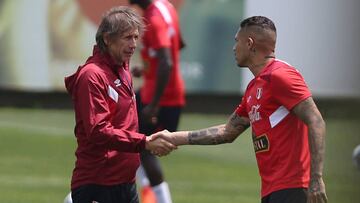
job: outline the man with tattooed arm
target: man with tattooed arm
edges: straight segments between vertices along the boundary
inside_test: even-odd
[[[154,134],[153,138],[160,137],[166,139],[176,145],[214,145],[232,142],[251,125],[253,142],[262,183],[261,190],[261,203],[326,203],[327,199],[324,182],[322,177],[325,148],[325,123],[301,74],[293,67],[285,62],[275,58],[276,28],[271,20],[262,16],[253,16],[242,21],[235,37],[235,44],[233,48],[237,65],[241,67],[248,67],[255,77],[248,85],[241,102],[229,119],[227,123],[201,130],[173,132],[164,131]],[[161,152],[153,151],[154,154],[162,155]]]

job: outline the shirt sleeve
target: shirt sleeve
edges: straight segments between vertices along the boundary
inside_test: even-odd
[[[100,75],[90,71],[86,71],[79,79],[78,84],[77,99],[75,107],[84,126],[86,135],[89,141],[97,145],[101,145],[109,149],[111,149],[126,152],[139,152],[145,148],[145,136],[139,133],[122,129],[115,128],[110,122],[111,114],[106,98],[107,92],[104,84],[102,84],[101,77]]]
[[[246,110],[245,95],[242,99],[242,100],[238,107],[236,108],[235,113],[239,116],[243,117],[247,117],[248,119],[248,114]]]
[[[167,24],[161,16],[155,15],[151,17],[150,18],[149,20],[148,31],[145,32],[149,35],[149,46],[155,49],[157,49],[165,47],[170,47],[171,43],[170,36],[169,38],[168,31],[168,26]]]
[[[289,110],[290,110],[299,103],[312,95],[306,84],[303,77],[301,75],[295,68],[281,68],[274,71],[271,76],[271,81],[273,96],[275,100],[284,106]]]

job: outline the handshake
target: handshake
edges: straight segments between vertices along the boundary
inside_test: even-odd
[[[180,143],[176,143],[176,139],[172,135],[176,133],[172,133],[166,130],[162,131],[158,132],[146,137],[146,140],[145,149],[150,151],[153,154],[159,156],[163,156],[167,155],[174,150],[177,149],[177,145]]]

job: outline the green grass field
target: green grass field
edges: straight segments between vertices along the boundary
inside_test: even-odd
[[[9,203],[45,203],[62,202],[69,189],[70,178],[74,162],[74,152],[76,144],[73,134],[74,117],[71,110],[7,109],[0,109],[0,202]],[[260,182],[249,132],[248,130],[233,143],[219,146],[183,146],[169,156],[161,158],[167,181],[169,182],[174,203],[225,203],[229,202],[250,203],[259,203]],[[351,154],[355,146],[360,143],[360,120],[349,120],[327,119],[327,148],[324,177],[327,185],[327,191],[330,203],[355,203],[360,202],[360,171],[356,170],[352,163]],[[226,122],[227,116],[221,115],[184,114],[181,121],[180,129],[198,129]]]

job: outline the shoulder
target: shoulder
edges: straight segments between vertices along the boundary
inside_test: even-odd
[[[145,17],[147,25],[150,26],[154,26],[154,27],[166,25],[166,23],[162,16],[161,17],[161,13],[159,13],[159,11],[154,10]]]
[[[83,80],[91,81],[95,82],[96,81],[103,80],[104,77],[105,79],[105,73],[98,63],[87,63],[89,64],[85,64],[81,69],[79,73],[79,78]]]
[[[272,66],[271,73],[269,74],[272,82],[288,80],[299,78],[303,79],[302,78],[301,73],[293,66],[284,61],[283,61],[276,59],[276,60]]]

